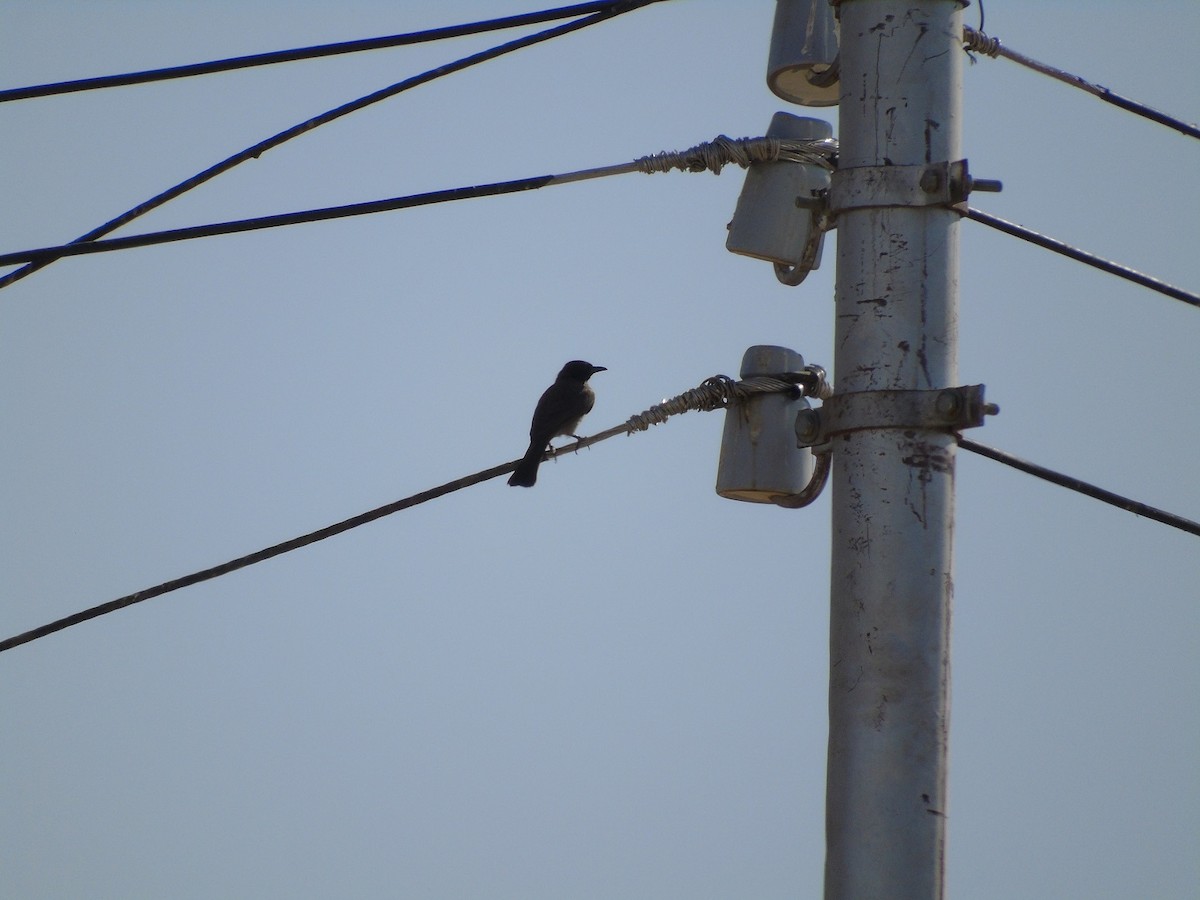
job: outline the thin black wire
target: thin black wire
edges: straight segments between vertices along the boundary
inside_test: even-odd
[[[959,440],[960,447],[1012,467],[1018,470],[1133,513],[1159,522],[1200,537],[1200,523],[1182,517],[1125,497],[1086,482],[1027,461],[1002,451],[964,439]]]
[[[0,255],[0,266],[26,263],[28,267],[41,267],[61,258],[122,250],[187,240],[392,211],[422,206],[526,191],[576,180],[580,177],[636,171],[632,166],[624,164],[576,173],[553,174],[349,204],[167,230],[123,237],[16,251]],[[1132,269],[1096,256],[1002,219],[971,209],[967,214],[969,218],[1192,305],[1200,307],[1200,297]]]
[[[377,508],[334,524],[229,561],[90,608],[6,639],[0,642],[0,653],[72,626],[147,600],[196,584],[201,583],[334,536],[402,510],[501,475],[514,470],[518,461],[513,461],[445,484]]]
[[[93,241],[244,162],[253,159],[289,140],[336,119],[365,107],[441,77],[535,44],[570,33],[661,0],[617,0],[600,12],[468,56],[417,75],[345,104],[285,130],[222,161],[146,201],[76,239],[71,243],[78,244]],[[50,262],[30,263],[0,278],[0,290],[50,264]]]
[[[403,510],[511,472],[516,468],[519,460],[512,461],[481,471],[376,508],[314,531],[217,565],[154,586],[81,611],[0,641],[0,653],[95,618],[171,592],[216,578],[335,536]],[[648,428],[650,423],[637,428],[627,422],[590,436],[577,439],[574,443],[547,451],[543,458],[556,458],[619,435]]]
[[[0,653],[72,626],[143,601],[221,576],[334,536],[391,514],[513,471],[520,461],[513,461],[467,476],[247,555],[155,586],[82,611],[1,641]],[[556,449],[548,449],[542,458],[556,458],[617,436],[641,432],[689,410],[713,411],[725,407],[732,397],[768,391],[795,391],[797,386],[790,382],[763,379],[735,382],[726,376],[718,375],[707,379],[701,386],[650,408],[620,424]],[[807,367],[804,374],[804,390],[813,396],[823,396],[826,385],[824,371],[817,367]]]
[[[518,461],[513,460],[368,511],[334,524],[203,570],[198,571],[81,611],[0,641],[0,653],[81,623],[144,601],[219,577],[335,536],[403,510],[514,471]],[[1200,536],[1200,524],[1018,458],[999,450],[961,438],[958,446],[1027,473],[1134,513]],[[562,455],[635,430],[632,420],[548,453],[547,457]]]
[[[43,266],[63,257],[93,254],[193,239],[397,210],[458,200],[476,198],[535,189],[554,182],[555,176],[549,175],[515,180],[331,207],[174,229],[156,232],[0,254],[0,266],[27,263],[31,266]]]
[[[170,67],[0,90],[0,102],[37,98],[68,93],[131,85],[231,71],[245,68],[416,44],[534,24],[593,13],[613,5],[612,0],[599,0],[593,2],[408,33],[269,52]]]
[[[563,184],[634,172],[649,174],[679,169],[691,172],[720,172],[726,164],[735,163],[744,167],[759,159],[787,158],[791,156],[826,153],[806,145],[814,142],[791,142],[762,137],[733,139],[721,135],[681,152],[662,152],[623,163],[568,172],[358,203],[195,226],[109,239],[0,254],[0,266],[24,263],[43,265],[65,256],[76,256],[338,218],[363,215],[452,201],[531,190],[554,184]]]
[[[1200,295],[1194,294],[1128,267],[1102,258],[1019,225],[971,208],[967,213],[968,218],[1055,252],[1194,306],[1200,307]]]
[[[982,11],[979,30],[964,27],[964,42],[967,48],[991,57],[1001,56],[1040,73],[1087,92],[1112,105],[1170,128],[1190,137],[1200,139],[1200,128],[1141,103],[1118,94],[1103,86],[1032,58],[1002,45],[999,39],[983,34]]]

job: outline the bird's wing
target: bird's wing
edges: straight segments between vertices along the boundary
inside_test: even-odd
[[[583,385],[560,383],[556,382],[545,391],[539,400],[535,410],[530,434],[532,440],[544,439],[544,443],[564,432],[564,428],[569,425],[573,426],[584,415],[591,410],[594,403],[594,394]]]

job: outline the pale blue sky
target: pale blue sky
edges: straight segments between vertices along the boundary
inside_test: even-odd
[[[799,512],[724,501],[713,493],[721,416],[694,414],[547,466],[532,492],[492,481],[250,569],[104,617],[0,655],[0,866],[8,894],[24,898],[290,897],[697,898],[819,897],[823,856],[828,616],[828,496]],[[768,265],[726,253],[723,239],[743,174],[626,176],[505,197],[68,260],[0,292],[0,631],[4,637],[521,455],[534,399],[567,358],[605,364],[586,432],[601,430],[718,372],[734,375],[747,345],[777,342],[832,368],[833,251],[800,288],[777,285]],[[1200,860],[1200,551],[1196,539],[964,453],[959,458],[948,882],[951,897],[1195,898]],[[782,103],[763,84],[773,3],[676,0],[429,84],[306,135],[158,210],[123,234],[618,163],[714,137],[760,135]],[[972,438],[1196,519],[1200,311],[964,221],[960,371],[1003,410]],[[59,244],[267,135],[400,79],[508,38],[489,36],[152,85],[0,105],[0,250]],[[976,206],[1198,291],[1199,144],[1002,60],[965,68],[964,146],[974,174],[1006,183]],[[0,86],[8,87],[385,34],[526,11],[536,2],[7,2],[0,6]],[[1152,4],[991,0],[986,29],[1010,46],[1194,122],[1200,115],[1193,60],[1200,6],[1188,0]]]

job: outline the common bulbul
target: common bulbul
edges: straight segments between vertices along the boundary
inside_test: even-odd
[[[607,369],[581,360],[573,360],[564,365],[553,384],[541,396],[536,406],[532,419],[529,448],[507,483],[513,486],[532,487],[536,482],[538,467],[552,438],[564,435],[580,438],[574,433],[582,419],[593,407],[595,399],[593,390],[587,383],[592,375]]]

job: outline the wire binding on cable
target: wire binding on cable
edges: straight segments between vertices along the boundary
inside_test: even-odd
[[[650,174],[678,169],[693,172],[709,171],[718,175],[726,164],[734,163],[745,169],[755,162],[791,161],[818,165],[830,170],[834,168],[838,145],[835,139],[810,140],[794,140],[766,137],[733,139],[725,135],[719,135],[711,141],[705,142],[684,151],[666,151],[638,158],[634,161],[639,171]]]
[[[646,431],[650,426],[664,423],[669,417],[691,411],[712,411],[727,407],[734,399],[743,399],[756,393],[799,392],[820,397],[821,387],[811,388],[789,381],[771,377],[761,376],[735,381],[726,375],[717,375],[708,378],[697,387],[669,399],[629,418],[626,423],[627,433]],[[818,385],[824,385],[824,371],[813,377]]]
[[[699,386],[653,406],[639,414],[632,415],[626,422],[628,433],[647,431],[651,425],[661,425],[671,416],[691,411],[710,411],[725,407],[734,395],[733,390],[735,383],[729,376],[717,375],[707,379]]]
[[[1106,102],[1124,110],[1173,129],[1189,137],[1200,139],[1200,127],[1156,110],[1130,98],[1124,97],[1098,84],[1093,83],[1082,77],[1042,62],[1010,48],[1002,46],[999,39],[988,37],[983,31],[982,26],[977,30],[964,26],[962,38],[966,52],[978,51],[992,58],[1002,57],[1091,94]]]
[[[747,168],[753,162],[781,160],[813,164],[830,169],[836,167],[837,140],[825,139],[812,141],[765,138],[731,139],[723,136],[681,152],[665,152],[615,165],[379,200],[180,228],[101,240],[101,236],[229,167],[230,163],[246,156],[248,150],[201,174],[80,238],[68,244],[0,254],[0,266],[25,263],[25,267],[0,277],[0,289],[59,258],[122,250],[171,242],[403,209],[432,204],[517,192],[617,175],[640,172],[650,174],[678,169],[693,172],[711,171],[717,173],[730,161]],[[268,149],[279,136],[256,146]]]
[[[974,29],[968,26],[963,27],[963,38],[964,48],[968,51],[978,52],[992,58],[997,58],[1001,52],[1001,42],[999,38],[990,37],[980,30]]]

